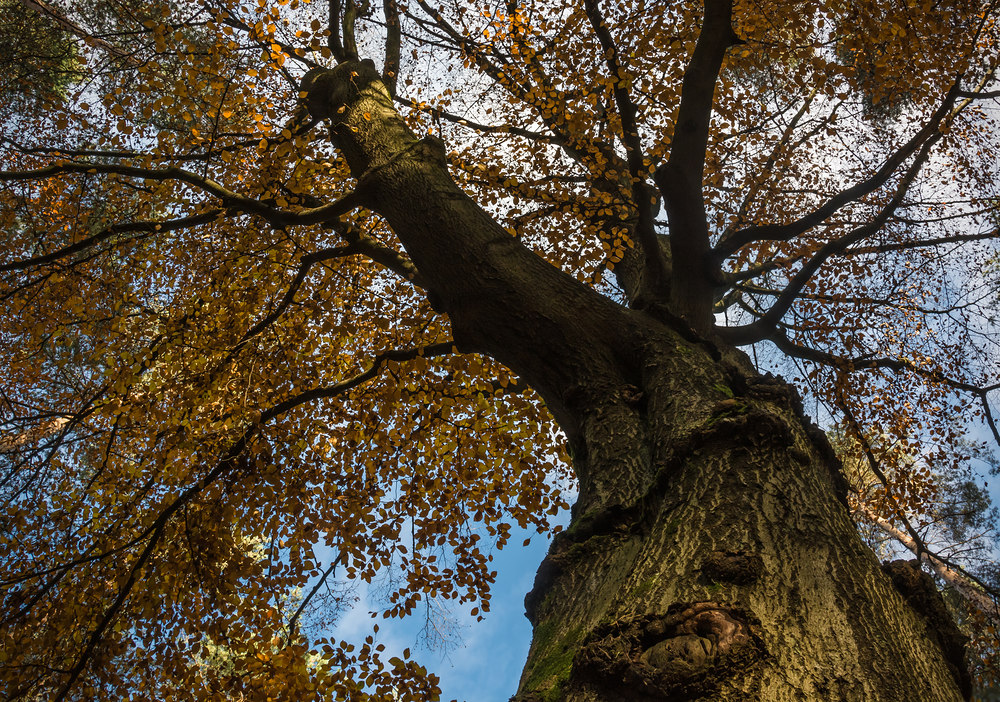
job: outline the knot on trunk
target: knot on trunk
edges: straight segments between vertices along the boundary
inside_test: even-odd
[[[665,616],[651,615],[598,627],[591,634],[574,661],[573,676],[602,688],[609,699],[678,700],[695,700],[712,693],[727,679],[746,673],[765,656],[762,642],[754,632],[756,621],[751,615],[736,608],[712,602],[672,604]]]
[[[931,576],[922,570],[917,560],[909,561],[897,560],[884,563],[882,567],[906,601],[925,621],[928,635],[932,640],[936,640],[944,654],[949,668],[965,699],[972,699],[972,682],[966,655],[967,636],[960,631],[946,605]]]
[[[763,562],[760,555],[742,552],[720,551],[713,551],[705,560],[702,566],[702,572],[712,583],[729,583],[737,585],[747,585],[756,581],[760,576],[763,570]]]

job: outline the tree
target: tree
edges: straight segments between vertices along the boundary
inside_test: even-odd
[[[2,690],[9,699],[216,699],[435,698],[435,678],[408,656],[383,661],[377,641],[333,642],[304,627],[308,608],[330,583],[384,580],[387,616],[402,616],[433,597],[456,601],[476,615],[489,609],[489,547],[508,541],[511,522],[544,531],[563,504],[567,464],[578,488],[569,528],[557,536],[525,604],[535,632],[517,700],[954,700],[971,695],[962,639],[918,568],[881,567],[850,519],[847,482],[826,436],[807,419],[795,385],[759,371],[747,355],[774,349],[801,366],[793,382],[864,436],[895,437],[867,451],[883,478],[875,496],[855,494],[872,518],[894,524],[927,508],[940,488],[926,466],[960,463],[965,445],[953,417],[978,415],[999,439],[988,400],[996,373],[986,264],[995,254],[995,5],[970,0],[867,2],[550,3],[544,0],[499,5],[288,1],[26,2],[21,7],[77,47],[80,78],[69,88],[3,106],[3,379]]]

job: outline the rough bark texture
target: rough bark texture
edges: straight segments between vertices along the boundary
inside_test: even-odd
[[[929,631],[927,620],[903,597],[859,538],[848,516],[838,465],[822,433],[805,423],[795,392],[779,380],[757,376],[738,352],[701,339],[669,317],[622,308],[576,282],[521,246],[455,185],[448,173],[442,146],[435,138],[416,139],[403,124],[374,66],[363,61],[309,74],[303,85],[312,115],[330,119],[331,137],[350,163],[365,205],[387,218],[415,263],[437,306],[449,314],[460,347],[489,354],[511,367],[541,394],[568,435],[581,490],[569,530],[556,539],[525,604],[535,633],[517,700],[796,700],[933,701],[962,699],[954,662],[961,659],[961,641]]]

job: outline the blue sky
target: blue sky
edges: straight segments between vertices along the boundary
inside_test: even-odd
[[[466,615],[471,605],[452,613],[460,639],[447,651],[428,649],[417,641],[424,618],[419,612],[405,620],[371,619],[366,591],[359,591],[360,600],[352,610],[344,616],[331,635],[351,641],[363,640],[370,632],[372,624],[377,622],[379,627],[378,641],[386,646],[384,660],[410,647],[412,657],[441,678],[442,700],[457,700],[461,702],[506,702],[515,693],[530,642],[531,627],[524,614],[524,596],[532,587],[535,573],[548,548],[549,540],[538,534],[512,527],[509,545],[501,551],[494,552],[494,568],[498,574],[492,590],[491,609],[482,623]],[[521,545],[528,536],[532,540],[527,547]]]

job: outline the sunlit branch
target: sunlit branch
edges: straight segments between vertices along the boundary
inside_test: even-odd
[[[956,590],[973,606],[995,623],[1000,624],[1000,612],[996,599],[999,595],[973,575],[938,554],[927,549],[925,544],[914,540],[912,536],[899,529],[887,520],[877,515],[859,502],[854,507],[855,514],[875,526],[909,550],[916,558],[930,566],[942,581]]]
[[[904,526],[905,532],[898,529],[889,522],[872,512],[858,499],[855,506],[855,511],[910,550],[921,563],[927,562],[943,580],[957,589],[973,605],[993,620],[997,620],[1000,611],[995,600],[998,594],[981,580],[942,556],[931,551],[903,511],[889,495],[896,516]],[[883,488],[888,489],[889,481],[874,453],[859,423],[843,398],[838,398],[836,405],[844,415],[855,438],[861,445],[869,467]],[[986,591],[977,590],[976,586]]]
[[[0,182],[7,182],[40,180],[67,173],[102,173],[158,181],[176,180],[197,188],[220,199],[227,208],[261,217],[272,225],[279,227],[328,223],[337,221],[339,217],[362,205],[357,191],[353,191],[333,202],[322,206],[294,211],[284,210],[273,207],[259,200],[238,194],[226,188],[214,180],[177,167],[153,169],[114,164],[63,162],[42,169],[23,171],[0,171]]]
[[[63,429],[71,421],[69,416],[58,416],[26,431],[0,436],[0,452],[7,452],[29,443],[47,438]]]
[[[0,265],[0,272],[17,271],[48,264],[73,255],[90,248],[106,240],[125,233],[143,233],[150,234],[173,231],[203,224],[216,220],[226,211],[222,209],[211,209],[199,214],[173,220],[152,220],[115,224],[85,239],[50,253]]]

